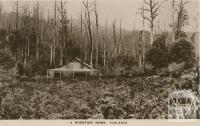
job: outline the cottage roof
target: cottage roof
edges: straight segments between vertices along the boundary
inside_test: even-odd
[[[93,67],[88,64],[80,59],[78,58],[73,59],[76,60],[76,61],[81,63],[85,66],[90,69],[93,69]],[[73,61],[73,60],[72,59],[72,61]]]

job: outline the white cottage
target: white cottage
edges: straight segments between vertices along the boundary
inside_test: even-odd
[[[56,77],[60,78],[67,77],[75,77],[79,76],[77,77],[83,76],[81,77],[85,76],[83,77],[92,76],[97,76],[99,74],[99,70],[94,69],[93,67],[84,62],[80,59],[79,58],[75,58],[75,59],[71,61],[67,64],[66,65],[59,68],[52,69],[48,69],[47,74],[48,78],[52,78]]]

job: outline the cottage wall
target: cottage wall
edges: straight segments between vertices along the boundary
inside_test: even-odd
[[[68,69],[87,69],[89,68],[83,65],[82,67],[82,64],[79,62],[74,61],[67,64],[67,66]]]
[[[71,69],[81,69],[81,63],[77,62],[71,62],[68,64],[68,68]]]

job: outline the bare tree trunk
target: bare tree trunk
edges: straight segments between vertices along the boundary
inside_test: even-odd
[[[89,17],[88,25],[89,37],[89,41],[91,50],[90,55],[90,65],[93,66],[93,44],[92,33],[90,25],[91,25],[90,20],[90,19]],[[90,17],[89,15],[87,16]]]
[[[25,50],[23,51],[24,55],[23,53],[24,59],[23,58],[24,62],[24,67],[26,65],[28,56],[29,56],[29,41],[28,43],[29,39],[29,33],[30,32],[26,31],[29,32],[24,34],[25,38],[25,43],[24,41],[22,46],[24,47],[21,47]],[[27,30],[28,24],[28,19],[30,15],[30,12],[28,15],[28,8],[27,3],[24,9],[24,13],[23,11],[24,15],[23,23],[24,21],[23,25],[25,25],[22,27],[26,27]]]
[[[103,59],[104,57],[104,67],[105,69],[106,65],[109,65],[107,64],[106,63],[106,58],[107,60],[106,55],[106,44],[105,43],[107,43],[107,38],[108,40],[107,35],[107,16],[106,19],[106,34],[105,32],[106,36],[105,38],[103,52],[104,52],[103,55],[104,53]],[[109,66],[107,66],[107,67],[108,67]]]
[[[27,57],[28,47],[27,49],[28,41],[28,37],[26,35],[25,40],[24,53],[24,65],[25,67],[27,61]]]
[[[30,39],[28,37],[28,42],[27,46],[28,50],[28,58],[30,55]]]
[[[140,37],[139,42],[137,47],[137,51],[138,55],[137,53],[138,61],[138,65],[139,69],[141,69],[143,61],[143,50],[142,52],[143,48],[143,31],[140,32]]]
[[[51,43],[50,48],[50,66],[52,66],[53,58],[53,43]]]
[[[113,25],[113,33],[114,47],[114,54],[115,60],[115,64],[117,64],[117,42],[116,29],[116,21],[115,19],[112,25]]]
[[[36,38],[36,60],[38,63],[39,59],[39,4],[37,0],[36,10],[35,8],[35,12],[36,16],[35,14],[36,18],[36,31],[37,29],[36,33],[37,31]]]
[[[122,37],[121,32],[121,18],[120,20],[120,31],[119,40],[119,44],[118,55],[120,55],[121,51],[121,45],[122,47],[121,42],[121,35]]]
[[[37,33],[36,44],[36,60],[38,63],[39,59],[39,36],[38,38],[39,35]]]
[[[84,30],[85,28],[84,33],[86,37],[87,35],[88,43],[86,44],[85,42],[85,46],[88,45],[89,45],[89,49],[90,48],[89,39],[89,35],[87,25],[87,23],[86,18],[84,22],[83,21],[84,25]],[[90,51],[90,50],[91,49],[87,50],[85,48],[84,46],[84,61],[87,61],[87,51]],[[86,12],[85,14],[85,19],[86,17]],[[91,52],[89,52],[89,53],[90,53]]]
[[[72,16],[71,17],[71,22],[70,26],[71,24],[70,31],[70,42],[72,42],[72,39],[73,29]],[[65,46],[64,45],[64,47],[65,47]]]
[[[84,51],[84,44],[82,38],[83,40],[83,19],[82,6],[81,7],[81,12],[80,19],[81,33],[80,37],[81,49],[81,60],[84,61],[84,56],[86,55]],[[81,68],[83,68],[83,63],[82,61]]]
[[[63,64],[63,48],[64,47],[60,46],[60,66],[64,65]]]
[[[141,13],[139,13],[142,17],[148,21],[150,25],[150,43],[152,46],[154,39],[154,22],[156,18],[157,18],[159,13],[159,9],[161,6],[166,0],[163,0],[160,4],[159,1],[155,0],[143,0],[143,4],[144,3],[142,8],[139,8],[142,10]],[[148,13],[149,16],[145,16],[144,13],[144,11]],[[145,4],[146,6],[146,7],[144,6]]]
[[[19,19],[19,4],[18,0],[16,2],[16,31],[18,31]]]
[[[91,26],[91,19],[90,15],[91,17],[90,12],[91,14],[92,10],[90,10],[90,8],[88,0],[85,2],[84,0],[83,3],[85,7],[85,17],[87,24],[88,34],[89,38],[90,52],[90,65],[93,66],[93,40]]]
[[[172,15],[172,40],[173,44],[175,40],[175,34],[174,29],[175,31],[174,27],[175,21],[175,0],[172,0],[172,12],[173,10]]]
[[[41,43],[43,43],[44,39],[43,32],[44,34],[44,28],[43,19],[43,15],[41,13],[40,17],[41,15],[40,19],[41,17],[41,25],[40,38]]]
[[[135,39],[134,35],[135,31],[135,23],[133,23],[133,36],[132,40],[133,38],[132,43],[132,56],[135,57]]]
[[[60,45],[60,66],[64,65],[63,64],[63,43],[66,43],[62,41],[64,41],[64,38],[63,33],[64,35],[63,31],[64,32],[63,28],[63,24],[64,18],[63,20],[64,16],[63,18],[64,14],[64,5],[63,1],[60,1],[60,8],[61,22],[61,32],[62,30],[61,35],[61,39],[59,47]]]
[[[99,35],[99,29],[98,18],[97,7],[96,3],[97,5],[96,0],[94,2],[95,6],[95,10],[94,13],[95,11],[96,23],[96,69],[98,66],[99,52],[99,37],[98,39]]]
[[[105,52],[106,48],[106,44],[104,42],[103,49],[103,59],[104,57],[103,64],[104,68],[106,65],[106,50]]]
[[[60,7],[59,11],[61,16],[61,21],[60,19],[61,25],[61,39],[59,44],[60,52],[60,65],[63,65],[63,60],[64,56],[63,52],[64,54],[64,49],[66,46],[66,44],[68,36],[68,29],[67,24],[66,9],[64,8],[65,4],[65,3],[64,1],[60,1]]]
[[[56,56],[55,58],[56,54],[55,50],[56,52],[57,35],[57,31],[56,29],[57,23],[57,9],[56,11],[57,7],[57,4],[55,0],[54,7],[54,38],[52,46],[52,63],[55,65]]]
[[[53,58],[53,45],[54,37],[50,44],[50,58],[49,62],[50,66],[52,66]],[[48,13],[48,19],[47,20],[49,28],[52,23],[50,20],[49,12],[49,10]]]
[[[16,2],[16,41],[18,44],[19,37],[18,39],[19,34],[18,36],[18,31],[19,17],[19,4],[18,0]],[[16,53],[16,59],[18,59],[18,55]]]
[[[2,3],[0,1],[0,28],[2,28]]]
[[[199,89],[199,82],[200,76],[199,69],[199,65],[194,69],[196,69],[197,75],[195,87],[195,89],[198,95],[200,94]]]
[[[136,59],[138,59],[138,64],[139,70],[142,66],[143,63],[144,65],[145,51],[145,36],[144,32],[145,26],[145,18],[146,18],[150,21],[151,21],[150,23],[152,24],[152,22],[150,19],[146,17],[145,16],[145,10],[144,5],[146,2],[147,1],[143,0],[143,3],[141,8],[141,12],[140,14],[142,18],[142,31],[140,33],[140,38],[137,48],[137,52]],[[150,42],[152,46],[153,37],[153,33],[152,28],[154,27],[149,27],[151,28],[150,37]],[[150,26],[152,26],[151,24]]]
[[[150,31],[150,44],[153,45],[154,37],[154,32],[153,34],[154,30],[154,28],[155,27],[151,26]]]

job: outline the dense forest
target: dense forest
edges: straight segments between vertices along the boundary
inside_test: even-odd
[[[20,2],[13,2],[13,11],[9,13],[3,11],[3,7],[1,7],[0,33],[1,41],[1,65],[10,68],[16,66],[20,69],[18,74],[24,74],[45,75],[48,68],[53,68],[61,66],[65,64],[73,58],[78,57],[92,66],[97,69],[100,69],[105,74],[117,73],[119,69],[125,69],[137,72],[157,70],[168,67],[169,64],[177,63],[178,64],[184,62],[188,67],[188,62],[193,63],[197,57],[194,46],[198,42],[198,32],[190,33],[189,37],[183,30],[183,28],[186,24],[189,17],[186,9],[185,8],[186,2],[182,0],[178,2],[173,1],[172,8],[174,8],[173,17],[173,21],[170,25],[173,31],[168,31],[160,29],[154,24],[159,12],[160,5],[165,5],[165,2],[161,3],[151,0],[149,1],[145,1],[142,7],[138,9],[144,24],[148,22],[151,30],[150,32],[144,29],[140,31],[133,29],[133,31],[129,31],[121,28],[121,21],[114,20],[112,26],[108,26],[106,19],[105,21],[105,25],[101,26],[98,21],[98,12],[97,7],[98,5],[96,1],[83,1],[83,5],[80,14],[79,20],[73,20],[73,17],[69,17],[66,10],[67,2],[63,1],[52,2],[54,5],[53,11],[55,16],[50,16],[44,17],[39,1],[31,10],[28,3],[23,6],[19,6]],[[176,48],[182,48],[179,46],[183,46],[181,53],[186,55],[179,57]],[[149,9],[155,10],[151,14],[155,16],[148,16],[150,13]],[[184,46],[188,46],[188,50],[190,54],[186,51]],[[95,18],[94,22],[91,17]],[[155,58],[160,56],[160,59]]]

